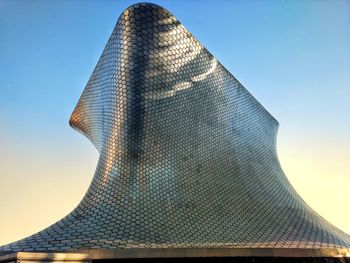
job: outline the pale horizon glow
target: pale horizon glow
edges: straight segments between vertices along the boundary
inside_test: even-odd
[[[321,216],[350,235],[350,52],[350,1],[257,1],[161,0],[151,1],[168,9],[248,90],[280,123],[277,146],[280,161],[285,174],[302,198]],[[21,239],[45,228],[61,219],[74,209],[86,192],[94,173],[99,155],[94,147],[86,138],[69,127],[68,120],[89,78],[121,12],[135,1],[60,0],[56,1],[34,0],[29,1],[9,0],[0,0],[0,212],[0,245]]]

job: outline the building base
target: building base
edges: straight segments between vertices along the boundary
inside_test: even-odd
[[[188,248],[184,249],[178,248],[172,249],[97,249],[81,250],[74,252],[52,252],[48,253],[38,252],[22,252],[0,255],[0,263],[93,263],[109,263],[116,262],[120,263],[143,262],[165,262],[169,263],[176,262],[205,262],[235,262],[239,263],[254,262],[254,263],[277,262],[289,263],[293,262],[314,263],[318,262],[337,263],[350,263],[350,249],[309,249],[287,248],[273,248],[269,249],[263,248],[256,248],[252,249],[248,248],[207,248]]]

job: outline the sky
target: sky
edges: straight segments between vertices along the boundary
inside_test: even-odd
[[[240,1],[170,0],[152,1],[167,8],[257,99],[280,123],[277,148],[281,164],[289,180],[306,202],[323,217],[342,230],[350,234],[350,29],[350,1],[302,0],[293,1],[245,0]],[[50,225],[68,214],[79,202],[88,188],[97,163],[98,153],[87,139],[69,127],[68,120],[96,64],[120,14],[127,7],[137,1],[117,0],[58,0],[54,1],[38,0],[0,0],[0,245],[28,236]]]

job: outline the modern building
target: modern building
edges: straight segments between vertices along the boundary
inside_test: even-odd
[[[184,257],[188,259],[204,257],[232,257],[249,263],[252,258],[262,261],[269,258],[294,258],[292,262],[314,260],[332,262],[349,260],[350,254],[350,236],[330,224],[307,205],[289,183],[280,166],[276,151],[276,138],[278,123],[264,108],[179,22],[173,15],[163,8],[153,4],[136,4],[126,9],[121,15],[89,81],[70,119],[70,125],[90,139],[100,154],[94,178],[86,194],[78,206],[66,217],[40,232],[19,241],[0,247],[0,262],[21,261],[63,261],[82,262],[94,260],[112,260],[126,258],[143,258]]]

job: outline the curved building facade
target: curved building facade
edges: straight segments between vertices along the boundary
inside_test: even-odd
[[[276,138],[278,123],[250,93],[183,27],[175,17],[166,10],[153,4],[136,4],[125,10],[120,17],[90,79],[70,119],[70,125],[88,138],[98,150],[100,155],[96,171],[88,191],[78,206],[66,217],[44,230],[22,240],[0,247],[2,252],[33,251],[73,251],[98,248],[102,249],[203,248],[234,248],[336,249],[350,249],[350,237],[321,217],[306,204],[289,183],[280,166],[276,151]]]

